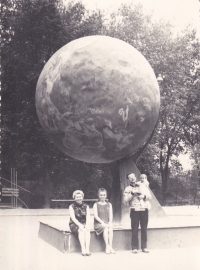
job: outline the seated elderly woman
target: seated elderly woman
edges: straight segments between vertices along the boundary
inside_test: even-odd
[[[82,251],[82,255],[85,256],[90,256],[91,254],[89,250],[90,244],[90,219],[89,206],[83,202],[84,194],[81,190],[75,190],[73,194],[74,203],[69,206],[69,210],[70,218],[69,226],[72,233],[78,236]]]

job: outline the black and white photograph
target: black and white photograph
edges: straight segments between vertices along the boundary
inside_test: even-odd
[[[123,270],[200,270],[200,0],[1,0],[1,59],[0,120],[1,124],[0,167],[0,270]]]

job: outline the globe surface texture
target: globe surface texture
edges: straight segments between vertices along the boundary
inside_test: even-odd
[[[154,73],[151,67],[145,58],[135,48],[123,41],[113,38],[105,36],[90,36],[75,40],[64,46],[54,54],[46,64],[43,69],[38,80],[36,91],[36,109],[40,123],[50,140],[62,151],[69,156],[82,161],[94,163],[104,163],[118,160],[135,153],[146,143],[154,128],[159,115],[160,97],[158,84]]]

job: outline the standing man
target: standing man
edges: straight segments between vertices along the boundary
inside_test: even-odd
[[[132,247],[132,252],[136,254],[138,251],[139,246],[138,235],[138,231],[139,225],[140,223],[141,231],[141,246],[142,252],[146,253],[150,253],[147,249],[147,231],[148,219],[149,201],[151,199],[151,195],[149,190],[144,183],[138,182],[134,173],[131,173],[127,175],[127,179],[129,180],[130,184],[130,185],[125,188],[124,193],[124,201],[129,203],[130,209],[131,226],[132,230],[132,239],[131,243]]]

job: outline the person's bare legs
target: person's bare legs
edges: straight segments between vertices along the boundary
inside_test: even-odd
[[[113,237],[113,229],[114,228],[110,227],[108,229],[108,235],[109,233],[108,238],[110,248],[110,252],[113,254],[115,254],[115,252],[112,247]]]
[[[82,254],[85,255],[86,254],[85,239],[85,234],[84,230],[80,230],[79,228],[78,235],[79,241],[81,246]]]
[[[86,253],[88,255],[90,255],[90,230],[85,229],[85,239]]]
[[[108,228],[106,227],[103,232],[103,236],[106,248],[106,253],[109,254],[110,252],[110,250],[108,240]]]

